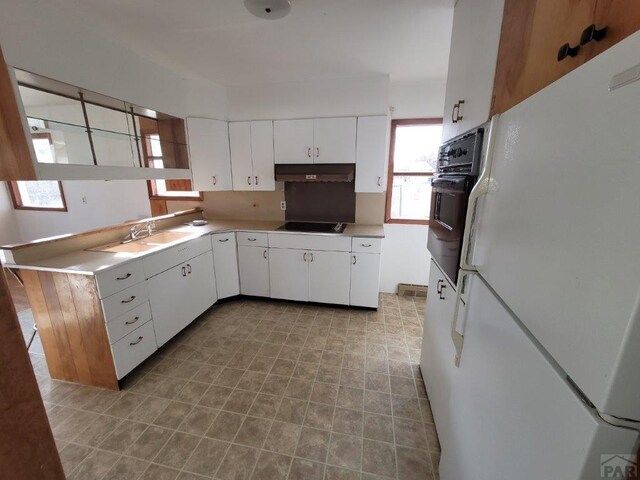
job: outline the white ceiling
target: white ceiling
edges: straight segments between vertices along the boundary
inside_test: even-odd
[[[48,4],[69,17],[83,22],[155,62],[190,75],[202,77],[226,86],[354,76],[388,74],[393,82],[446,77],[454,0],[291,0],[292,8],[290,15],[280,20],[260,20],[246,11],[241,0],[49,0]]]

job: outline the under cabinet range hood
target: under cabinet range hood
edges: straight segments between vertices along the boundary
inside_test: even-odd
[[[275,166],[275,180],[286,182],[335,182],[348,183],[354,181],[355,171],[355,164],[280,164]]]

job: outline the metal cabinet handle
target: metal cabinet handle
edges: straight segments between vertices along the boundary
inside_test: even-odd
[[[303,261],[305,261],[306,263],[307,259],[307,252],[304,252],[303,255]]]
[[[557,55],[557,61],[559,62],[563,60],[568,57],[576,57],[580,49],[580,45],[576,45],[575,47],[571,47],[570,43],[564,43],[559,49]]]
[[[316,147],[316,158],[319,158],[320,154],[320,151],[319,147]]]
[[[310,253],[310,262],[313,262],[314,260],[314,258],[313,253]]]
[[[381,186],[381,178],[379,175],[377,178],[377,185],[380,186]]]
[[[356,255],[351,256],[353,257],[353,259],[352,264],[355,265],[357,261],[357,259]]]
[[[130,342],[130,346],[134,346],[138,344],[143,340],[143,336],[139,336],[137,340],[134,342]]]
[[[214,187],[216,184],[217,186],[217,181],[216,176],[213,176],[212,179]]]
[[[599,41],[605,38],[608,28],[607,26],[602,27],[604,28],[598,29],[596,28],[595,24],[591,24],[582,32],[580,41],[580,45],[585,45],[592,41]]]
[[[138,315],[131,320],[125,322],[125,325],[131,325],[135,323],[139,320],[140,317]]]
[[[439,295],[441,292],[441,287],[443,283],[444,283],[442,279],[439,279],[437,283],[437,287],[436,290]]]
[[[308,158],[311,158],[312,154],[311,153],[311,149],[312,151],[311,147],[308,147],[307,154]]]
[[[463,117],[460,113],[460,110],[461,106],[466,102],[463,100],[459,100],[458,102],[453,105],[451,117],[452,119],[452,123],[457,123],[463,119]]]
[[[190,264],[187,264],[187,273],[190,274],[192,273],[192,268]]]
[[[254,242],[258,239],[254,238],[247,238],[247,240],[251,242]]]
[[[447,286],[443,284],[441,287],[439,294],[439,298],[442,300],[444,300],[446,298],[444,294],[446,287]]]
[[[122,304],[126,304],[131,302],[137,297],[135,296],[131,296],[129,300],[122,300],[121,302]]]
[[[220,239],[217,241],[222,242],[228,242],[229,240],[229,238],[224,238],[226,239]]]
[[[181,267],[182,275],[184,278],[187,274],[186,273],[186,268],[184,265],[183,267]]]
[[[251,176],[248,176],[247,179],[248,185],[251,185]]]
[[[267,259],[267,250],[264,250],[263,255],[264,258]]]
[[[368,248],[372,246],[372,244],[361,244],[362,247]]]
[[[131,277],[132,274],[131,273],[127,273],[125,276],[121,277],[116,277],[116,280],[125,280]]]
[[[259,184],[258,177],[259,176],[255,176],[255,185],[258,185]]]

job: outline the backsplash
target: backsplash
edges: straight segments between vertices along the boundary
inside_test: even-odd
[[[319,222],[335,222],[354,223],[356,218],[356,198],[354,182],[285,182],[285,198],[287,205],[285,215],[286,221]]]

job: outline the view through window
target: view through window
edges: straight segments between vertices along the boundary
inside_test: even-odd
[[[198,199],[202,197],[199,191],[192,191],[191,180],[157,180],[149,180],[150,198],[162,198],[177,199],[181,198],[194,199]],[[144,140],[143,145],[143,153],[148,166],[155,168],[164,168],[162,148],[159,134],[154,133],[143,136]]]
[[[8,183],[11,198],[15,209],[32,210],[40,210],[67,211],[66,205],[61,183],[57,181],[16,181]]]
[[[441,142],[442,128],[442,119],[437,117],[432,119],[412,119],[392,120],[392,124],[389,166],[389,176],[387,192],[386,213],[385,222],[390,223],[407,223],[428,224],[431,199],[431,190],[430,177],[436,172],[438,149]]]

